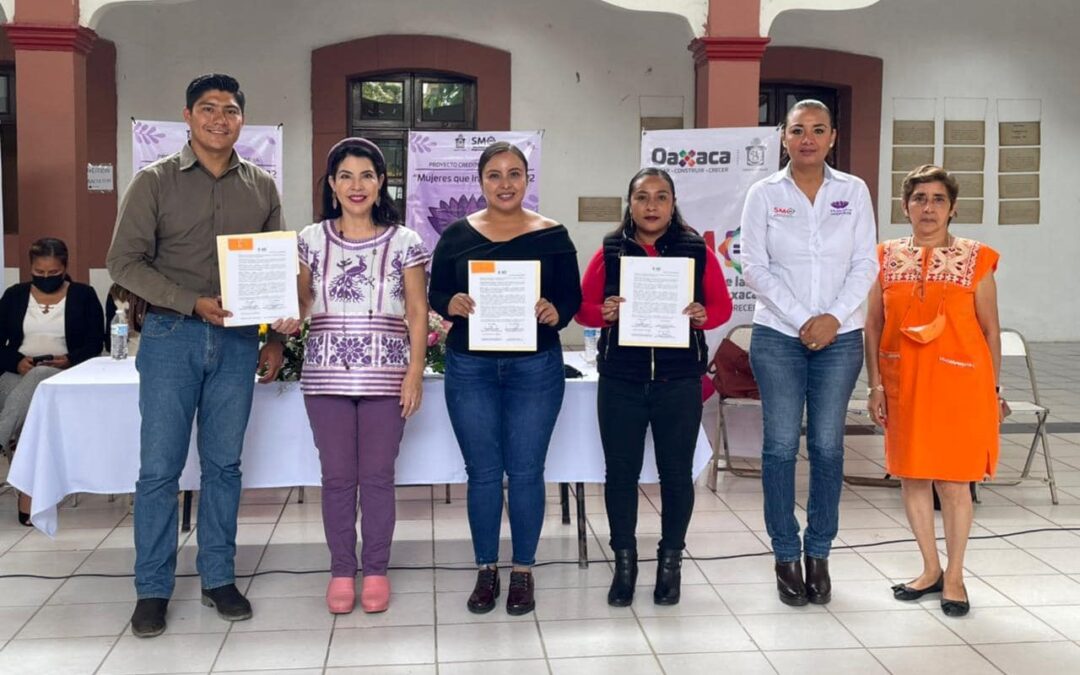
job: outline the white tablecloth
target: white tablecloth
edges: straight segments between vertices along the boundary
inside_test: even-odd
[[[35,526],[52,536],[57,528],[56,506],[68,495],[77,492],[113,494],[134,492],[139,466],[138,376],[133,359],[118,361],[100,356],[42,382],[34,395],[8,481],[33,498],[32,518]],[[252,414],[248,425],[242,459],[243,485],[248,488],[318,486],[321,482],[320,466],[298,383],[256,385]],[[566,394],[547,457],[545,480],[549,482],[604,482],[605,465],[596,420],[596,374],[583,363],[580,353],[568,352],[565,360],[588,374],[585,379],[567,380]],[[446,411],[442,378],[425,379],[423,406],[406,425],[395,477],[399,485],[465,483],[466,472]],[[199,489],[199,469],[194,440],[180,484],[181,489]],[[695,477],[706,466],[712,453],[704,432],[700,430],[694,460]],[[641,479],[645,483],[658,481],[650,436]]]

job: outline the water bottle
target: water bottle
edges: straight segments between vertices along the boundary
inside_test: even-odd
[[[595,365],[597,355],[598,341],[600,334],[600,328],[584,328],[583,332],[584,338],[584,360],[590,365]]]
[[[128,334],[129,328],[126,316],[126,311],[122,308],[118,308],[110,327],[111,344],[110,345],[110,354],[113,359],[118,360],[126,359],[128,355]]]

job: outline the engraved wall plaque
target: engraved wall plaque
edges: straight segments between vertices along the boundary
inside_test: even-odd
[[[1038,224],[1040,216],[1040,200],[1015,200],[999,202],[999,225]]]
[[[1039,197],[1039,174],[1003,174],[998,176],[999,190],[999,199],[1034,199]]]
[[[944,167],[948,172],[959,171],[980,172],[984,170],[985,160],[985,148],[980,146],[946,146],[944,150]]]
[[[999,153],[999,173],[1034,172],[1040,171],[1040,147],[1024,147],[1022,148],[1000,148]]]
[[[959,196],[961,199],[966,198],[980,198],[984,197],[984,173],[952,173],[953,177],[956,179],[959,186]]]
[[[893,171],[900,171],[907,172],[924,164],[932,164],[934,160],[934,147],[897,146],[893,148],[893,158],[892,167]]]
[[[932,146],[935,142],[935,134],[934,121],[893,120],[893,145],[902,145]]]
[[[622,199],[618,197],[578,197],[578,222],[619,222],[622,218]]]
[[[983,223],[984,208],[984,199],[958,199],[956,205],[956,215],[952,222],[960,224],[979,224]]]
[[[999,146],[1029,146],[1041,144],[1041,123],[1037,121],[1031,122],[999,122]]]
[[[944,145],[985,145],[985,122],[980,120],[975,121],[945,120],[944,125]]]

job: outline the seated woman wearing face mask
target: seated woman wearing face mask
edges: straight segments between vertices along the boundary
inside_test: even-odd
[[[32,244],[29,252],[32,280],[9,287],[0,299],[0,434],[0,449],[10,454],[28,411],[34,390],[41,381],[101,353],[105,339],[103,310],[95,291],[88,285],[74,282],[67,275],[68,249],[63,241],[53,238],[42,238]],[[30,498],[24,494],[19,496],[19,522],[29,526]]]

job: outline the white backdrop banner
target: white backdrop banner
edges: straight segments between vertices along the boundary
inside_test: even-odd
[[[132,157],[133,173],[163,158],[179,152],[190,136],[188,125],[184,122],[136,120],[132,119]],[[239,156],[263,169],[274,178],[279,194],[283,196],[283,125],[268,126],[245,125],[234,148]]]
[[[490,132],[463,131],[459,132],[409,132],[408,173],[406,183],[405,225],[419,233],[429,250],[433,250],[444,229],[453,222],[485,207],[486,203],[482,195],[477,168],[480,156],[485,148],[492,143],[502,141],[512,143],[521,150],[528,160],[529,183],[523,206],[535,212],[539,207],[539,178],[541,166],[541,151],[542,131]]]
[[[705,238],[708,245],[719,256],[734,306],[731,321],[708,334],[710,347],[713,351],[732,326],[751,322],[755,300],[754,294],[745,286],[741,272],[739,224],[746,193],[751,185],[778,169],[780,138],[770,127],[643,131],[641,146],[641,168],[654,167],[666,170],[674,180],[678,207],[685,220]]]

